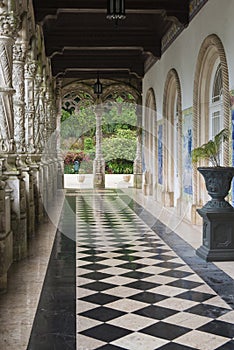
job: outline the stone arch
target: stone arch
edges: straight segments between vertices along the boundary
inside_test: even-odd
[[[155,198],[157,197],[156,192],[157,194],[157,184],[156,180],[157,176],[156,177],[157,171],[157,156],[156,158],[157,150],[157,144],[156,140],[157,132],[157,124],[156,105],[156,101],[155,94],[153,88],[149,88],[147,92],[146,97],[144,111],[143,130],[144,128],[144,161],[145,165],[144,184],[143,182],[144,190],[145,195],[152,195],[154,191]]]
[[[182,186],[181,188],[182,168],[182,100],[182,96],[180,80],[177,72],[174,68],[168,72],[164,88],[163,103],[163,115],[164,135],[163,139],[164,147],[164,166],[163,170],[164,180],[164,204],[168,206],[176,206],[178,200],[181,196]],[[175,109],[176,111],[176,117],[175,114]]]
[[[194,79],[193,98],[193,148],[195,148],[203,143],[208,141],[209,113],[209,96],[211,76],[214,65],[219,60],[222,69],[223,91],[223,127],[230,129],[230,106],[229,83],[229,77],[227,61],[225,51],[222,43],[219,37],[215,34],[212,34],[205,38],[202,44],[198,55]],[[193,165],[193,203],[194,207],[202,205],[202,194],[204,189],[202,187],[204,182],[201,182],[201,178],[196,169],[197,165]],[[225,143],[223,151],[223,162],[226,167],[229,163],[229,144]]]

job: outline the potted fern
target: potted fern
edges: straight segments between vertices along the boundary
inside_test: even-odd
[[[208,160],[213,166],[202,167],[198,167],[198,171],[202,174],[205,180],[207,190],[212,199],[207,202],[201,209],[196,210],[203,219],[203,238],[202,245],[196,250],[196,254],[207,261],[230,261],[234,260],[234,209],[225,199],[230,189],[232,179],[234,175],[234,168],[221,166],[220,161],[221,147],[223,143],[228,141],[228,129],[223,129],[211,140],[199,147],[195,148],[192,152],[192,162],[196,163],[200,160]]]
[[[220,165],[221,147],[223,143],[228,141],[228,129],[223,129],[211,140],[201,146],[196,148],[192,150],[192,162],[196,163],[201,160],[208,160],[212,166],[202,167],[197,168],[204,178],[206,186],[208,193],[212,198],[209,202],[207,202],[203,208],[204,209],[212,211],[227,210],[234,210],[232,206],[224,199],[227,196],[230,189],[232,179],[234,175],[234,167],[225,167]]]

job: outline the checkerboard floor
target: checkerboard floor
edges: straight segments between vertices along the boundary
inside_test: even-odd
[[[121,196],[113,191],[87,192],[81,192],[76,196],[77,258],[77,350],[103,349],[110,350],[126,349],[133,350],[191,350],[195,349],[206,350],[234,350],[234,310],[199,276],[144,222],[121,200]]]

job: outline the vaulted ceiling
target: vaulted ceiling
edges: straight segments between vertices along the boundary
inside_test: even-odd
[[[173,23],[179,24],[182,28],[188,25],[189,19],[189,0],[125,0],[126,14],[126,19],[119,21],[117,26],[113,20],[106,19],[107,0],[33,0],[36,22],[42,25],[45,41],[46,53],[51,59],[53,75],[68,78],[89,79],[95,77],[98,71],[103,78],[126,78],[133,77],[141,79],[152,64],[162,56],[162,38]]]

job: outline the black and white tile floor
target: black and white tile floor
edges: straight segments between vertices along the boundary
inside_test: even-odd
[[[223,300],[186,262],[149,227],[126,203],[121,199],[121,195],[113,191],[79,191],[76,198],[77,256],[77,350],[103,349],[110,350],[126,349],[133,350],[190,350],[194,349],[207,350],[234,350],[234,312],[231,304]]]

